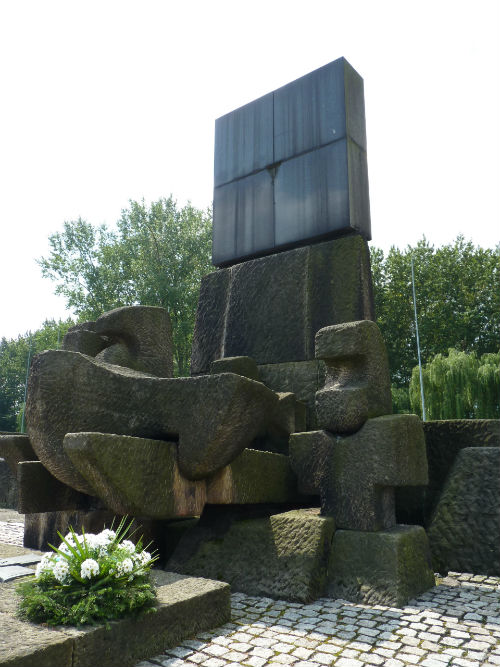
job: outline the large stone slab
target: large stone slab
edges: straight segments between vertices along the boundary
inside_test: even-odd
[[[207,577],[221,579],[230,583],[233,591],[240,591],[250,595],[257,595],[305,602],[315,599],[324,593],[331,542],[335,528],[333,519],[319,516],[318,510],[306,509],[273,514],[269,517],[234,520],[216,513],[214,521],[201,520],[197,526],[188,530],[182,537],[167,567],[176,571]]]
[[[209,373],[211,361],[225,357],[250,356],[260,365],[314,360],[315,333],[323,327],[344,322],[374,318],[373,299],[368,246],[361,236],[354,235],[339,239],[296,249],[245,262],[206,276],[202,281],[194,332],[191,366],[192,375]]]
[[[79,492],[58,480],[46,469],[40,461],[23,461],[18,464],[18,477],[19,495],[18,512],[23,514],[80,509],[84,510],[89,509],[94,500],[87,495]]]
[[[335,436],[324,430],[293,434],[290,438],[290,452],[291,464],[298,477],[300,491],[305,494],[320,493],[322,513],[334,517],[338,528],[362,531],[376,531],[390,528],[396,524],[395,511],[394,487],[427,483],[427,465],[423,432],[420,419],[414,415],[389,415],[368,420],[358,432],[349,436]]]
[[[206,503],[215,504],[284,503],[300,500],[296,485],[296,478],[290,467],[288,457],[272,453],[246,449],[226,467],[203,480],[192,481],[182,477],[177,462],[177,443],[98,433],[67,434],[64,440],[64,449],[78,470],[92,487],[95,495],[102,499],[106,506],[117,513],[159,519],[196,516],[201,514]]]
[[[213,264],[225,265],[309,241],[355,230],[370,238],[370,223],[363,83],[362,79],[345,59],[341,58],[218,119],[215,132]]]
[[[80,629],[59,627],[52,629],[19,620],[15,616],[17,601],[13,583],[0,584],[0,667],[9,667],[97,667],[133,666],[142,659],[161,653],[165,648],[174,646],[184,639],[222,624],[230,620],[230,588],[225,583],[161,572],[155,575],[158,580],[157,596],[158,600],[156,613],[111,622],[108,628],[102,625]]]
[[[165,309],[151,306],[125,306],[105,313],[96,320],[79,324],[69,330],[63,340],[62,349],[82,353],[108,363],[123,366],[161,377],[171,377],[173,373],[173,356],[171,323],[168,313]]]
[[[332,543],[328,574],[328,592],[330,596],[364,604],[379,604],[402,607],[410,600],[435,585],[433,570],[431,566],[429,546],[426,534],[422,527],[397,525],[387,531],[367,532],[344,530],[337,530]]]
[[[26,420],[31,443],[41,462],[57,479],[82,492],[92,495],[93,491],[62,449],[65,433],[86,432],[103,432],[166,440],[178,439],[179,466],[183,475],[190,479],[201,479],[219,470],[241,453],[264,428],[278,397],[261,383],[229,373],[191,378],[158,378],[119,366],[114,366],[75,352],[58,350],[44,352],[34,357],[29,380]]]
[[[392,413],[392,405],[388,359],[384,341],[377,325],[369,319],[335,325],[321,329],[317,332],[315,340],[315,350],[316,358],[323,360],[326,367],[325,385],[316,394],[315,402],[318,427],[336,433],[351,433],[357,431],[367,419]]]
[[[469,447],[460,451],[450,472],[429,526],[428,533],[434,568],[445,575],[449,570],[494,576],[500,576],[500,447]]]
[[[434,420],[423,423],[429,471],[429,483],[426,487],[406,488],[397,489],[396,495],[398,522],[416,524],[428,526],[434,510],[442,492],[447,478],[460,451],[467,447],[498,447],[500,442],[500,419],[463,419],[459,420]]]

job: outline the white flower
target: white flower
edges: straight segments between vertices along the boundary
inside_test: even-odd
[[[53,568],[53,572],[54,576],[59,582],[63,583],[66,578],[69,577],[69,567],[68,563],[66,559],[60,558],[55,564]]]
[[[117,567],[116,576],[118,578],[124,575],[129,573],[133,571],[134,565],[132,559],[126,558],[122,561],[117,563]]]
[[[85,579],[85,578],[89,578],[89,579],[93,576],[97,575],[99,572],[99,564],[93,559],[87,559],[81,563],[81,577]]]
[[[101,543],[107,543],[111,542],[115,539],[116,535],[115,531],[109,529],[105,529],[99,533],[97,537],[100,539]]]
[[[53,554],[48,553],[44,554],[40,562],[36,565],[35,575],[38,579],[43,573],[51,572],[54,566],[54,562],[52,559]]]
[[[147,564],[151,559],[152,558],[150,553],[144,550],[139,555],[141,559],[143,565]]]
[[[126,551],[131,554],[135,553],[136,548],[134,544],[129,540],[125,540],[120,544],[120,548],[122,548]]]

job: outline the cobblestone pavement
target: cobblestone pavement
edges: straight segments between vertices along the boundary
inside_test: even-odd
[[[367,667],[371,666],[404,667],[412,664],[427,667],[496,667],[500,666],[500,579],[451,572],[439,585],[416,599],[402,609],[378,605],[360,605],[341,600],[321,599],[309,605],[248,596],[238,593],[232,594],[232,622],[207,633],[202,633],[159,655],[139,663],[134,667],[268,667],[323,667],[331,665],[338,667]],[[0,521],[0,543],[22,544],[22,523]]]

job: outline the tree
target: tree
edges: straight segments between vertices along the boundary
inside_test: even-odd
[[[33,333],[29,332],[14,339],[8,340],[4,337],[0,341],[0,431],[19,431],[24,407],[24,394],[28,361],[37,353],[47,349],[57,349],[69,327],[74,325],[73,320],[69,319],[65,321],[46,320],[41,328]]]
[[[438,353],[423,369],[424,396],[427,419],[447,419],[500,418],[500,352],[496,354],[486,353],[479,358],[475,352],[469,353],[450,348],[447,356]],[[409,390],[412,411],[418,414],[422,414],[419,374],[418,366],[413,369]]]
[[[417,364],[417,355],[411,281],[411,257],[414,257],[418,321],[423,361],[431,360],[436,354],[445,354],[450,347],[468,353],[475,352],[479,357],[487,353],[496,353],[499,345],[500,327],[500,249],[482,249],[458,236],[454,243],[436,249],[423,238],[415,247],[408,246],[404,252],[392,246],[386,258],[380,249],[372,248],[371,255],[377,321],[386,342],[392,381],[395,388],[408,388],[413,369]]]
[[[117,307],[135,304],[161,306],[168,310],[172,322],[174,363],[176,375],[188,375],[192,335],[201,278],[213,268],[211,264],[211,212],[199,210],[188,204],[180,209],[171,196],[152,203],[149,208],[142,202],[129,201],[129,209],[124,210],[113,231],[104,226],[94,227],[81,219],[64,223],[64,230],[49,237],[51,251],[49,257],[39,259],[43,275],[57,282],[56,292],[66,297],[68,307],[73,309],[80,321],[96,318],[104,312]]]

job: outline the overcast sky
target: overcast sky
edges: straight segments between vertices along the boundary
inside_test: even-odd
[[[452,242],[460,232],[482,247],[494,247],[500,239],[500,107],[499,0],[448,1],[322,0],[295,1],[143,0],[30,1],[0,2],[0,304],[0,336],[12,337],[40,327],[45,318],[68,317],[63,298],[53,296],[54,283],[42,278],[35,259],[48,253],[47,237],[78,216],[94,224],[113,224],[131,199],[153,200],[172,193],[181,205],[188,200],[202,209],[211,204],[213,191],[213,142],[215,118],[343,55],[364,78],[373,243],[387,250],[393,244],[402,248],[424,236],[435,245]]]

